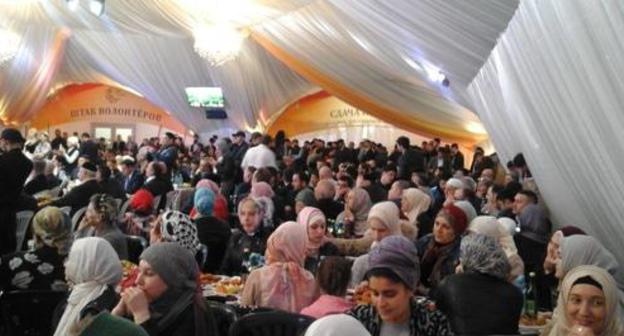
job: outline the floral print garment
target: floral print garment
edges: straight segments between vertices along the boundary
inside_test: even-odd
[[[65,255],[59,255],[56,248],[45,246],[39,249],[31,251],[23,251],[5,255],[0,258],[0,289],[8,291],[15,290],[67,290],[67,285],[65,281],[63,261],[64,263]]]

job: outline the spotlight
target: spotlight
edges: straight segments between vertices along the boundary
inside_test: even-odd
[[[90,3],[89,8],[91,12],[92,13],[97,16],[101,16],[104,12],[104,4],[105,0],[91,0]]]
[[[78,9],[80,0],[66,0],[67,5],[70,10],[72,11],[76,11]]]

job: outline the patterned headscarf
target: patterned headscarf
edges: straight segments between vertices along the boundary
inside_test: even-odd
[[[570,293],[576,282],[579,278],[589,277],[600,284],[606,301],[606,315],[604,319],[604,329],[601,335],[621,335],[624,331],[624,326],[622,320],[622,308],[618,300],[619,291],[614,279],[607,271],[600,267],[589,265],[583,265],[575,268],[568,272],[563,280],[557,306],[554,315],[554,324],[549,336],[558,336],[569,335],[572,322],[568,320],[565,309]]]
[[[103,221],[109,225],[114,225],[117,219],[118,213],[117,206],[118,208],[117,202],[111,195],[105,194],[94,194],[90,199],[90,203],[93,204],[94,208],[98,214],[102,215]]]
[[[50,206],[42,209],[34,216],[32,221],[34,236],[35,247],[38,249],[43,247],[44,245],[52,247],[55,247],[60,255],[65,255],[69,253],[69,250],[73,241],[71,230],[71,221],[69,217],[58,208]]]
[[[511,268],[506,255],[496,240],[492,237],[476,233],[472,233],[462,238],[460,249],[460,260],[464,273],[477,273],[490,275],[503,280],[507,279]]]
[[[165,242],[176,242],[188,250],[194,255],[200,250],[200,244],[197,229],[195,225],[191,220],[189,216],[179,211],[173,210],[169,210],[161,215],[161,233],[162,237]]]

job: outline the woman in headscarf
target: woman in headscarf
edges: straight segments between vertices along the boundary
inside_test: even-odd
[[[351,274],[351,262],[345,258],[334,256],[328,256],[322,260],[316,274],[316,279],[322,295],[313,303],[309,306],[300,311],[301,314],[311,316],[315,318],[320,318],[327,315],[344,313],[349,310],[354,306],[354,302],[345,298]]]
[[[154,213],[153,204],[154,197],[148,190],[141,188],[132,195],[129,201],[128,211],[124,215],[124,221],[125,233],[131,235],[141,236],[145,238],[149,238],[149,234],[150,228],[149,224],[154,218],[153,211]]]
[[[71,231],[71,219],[56,207],[45,207],[34,216],[32,222],[32,227],[34,242],[34,250],[18,252],[2,256],[0,260],[0,290],[8,291],[13,290],[65,290],[67,287],[63,262],[69,252],[70,247],[73,241]]]
[[[160,242],[173,242],[177,243],[184,248],[189,251],[192,255],[196,255],[199,251],[201,247],[196,226],[191,220],[189,216],[179,211],[173,210],[169,210],[160,215],[157,220],[152,223],[152,227],[150,233],[150,245],[154,245]]]
[[[511,268],[505,253],[494,237],[476,233],[471,233],[462,239],[460,247],[460,273],[448,276],[440,285],[437,290],[435,299],[437,307],[448,316],[454,333],[460,335],[509,335],[518,333],[518,322],[523,304],[523,298],[521,292],[508,281],[509,273]]]
[[[200,189],[209,189],[215,194],[215,198],[213,208],[213,216],[221,220],[226,222],[229,220],[229,216],[228,203],[225,197],[221,194],[218,185],[214,181],[207,179],[202,179],[197,183],[196,188],[196,192]],[[193,220],[196,216],[196,209],[192,209],[190,215]]]
[[[624,284],[622,272],[618,262],[611,252],[610,252],[596,239],[590,236],[584,235],[574,235],[561,239],[560,252],[561,258],[557,263],[555,276],[559,279],[563,279],[569,271],[578,266],[585,265],[591,265],[599,267],[607,271],[613,278],[618,289],[618,293],[621,307],[624,307]]]
[[[367,191],[362,188],[354,188],[347,194],[345,206],[345,210],[337,216],[336,221],[338,223],[343,223],[346,229],[347,237],[352,236],[358,238],[362,237],[368,228],[367,223],[367,219],[368,213],[372,206],[372,203]]]
[[[258,306],[279,309],[296,313],[308,306],[319,296],[319,291],[313,275],[303,268],[306,252],[307,235],[305,226],[299,224],[295,222],[285,222],[272,233],[267,242],[267,247],[265,255],[267,261],[266,265],[251,272],[246,282],[241,298],[241,304],[251,306]]]
[[[336,314],[324,317],[317,320],[310,325],[306,331],[305,336],[341,336],[345,335],[362,336],[370,336],[370,334],[359,321],[350,315],[342,314]]]
[[[84,216],[75,233],[75,238],[80,238],[94,236],[106,239],[113,247],[118,254],[120,259],[124,260],[128,258],[127,243],[126,238],[117,225],[118,216],[117,201],[111,196],[107,194],[94,194],[91,198]]]
[[[400,236],[392,236],[384,239],[372,249],[369,255],[369,268],[366,275],[371,293],[372,305],[358,305],[348,313],[359,320],[372,336],[411,335],[409,336],[430,335],[443,336],[452,335],[448,321],[445,315],[435,308],[435,303],[426,299],[414,299],[414,293],[419,277],[419,267],[417,251],[412,241]]]
[[[555,314],[551,323],[541,335],[548,336],[618,336],[624,335],[621,306],[618,301],[619,291],[616,282],[609,272],[600,267],[588,265],[583,265],[569,271],[563,280]]]
[[[180,245],[176,243],[163,242],[151,246],[141,254],[139,268],[139,275],[134,286],[124,290],[117,305],[112,311],[113,315],[132,317],[135,323],[145,329],[150,336],[162,335],[216,335],[217,331],[212,315],[205,305],[198,283],[199,270],[192,254]]]
[[[409,223],[413,225],[417,230],[418,237],[432,232],[432,222],[430,218],[427,214],[427,212],[431,204],[431,197],[418,188],[409,188],[404,190],[401,199],[401,210],[407,218]]]
[[[66,279],[70,284],[71,290],[62,316],[54,334],[56,336],[74,335],[79,327],[78,322],[86,312],[98,312],[102,310],[109,310],[113,308],[117,300],[117,295],[113,289],[121,279],[122,275],[121,262],[116,252],[108,241],[98,237],[88,237],[74,241],[65,264]]]
[[[319,263],[322,257],[327,256],[332,256],[340,254],[337,247],[328,240],[326,236],[326,229],[327,227],[325,215],[318,209],[313,207],[306,207],[298,214],[297,223],[306,227],[308,239],[306,246],[306,250],[305,269],[315,275]]]
[[[474,233],[483,234],[496,239],[502,248],[506,255],[511,268],[508,281],[512,282],[521,281],[524,276],[524,264],[517,251],[513,238],[509,233],[499,222],[494,216],[479,216],[471,221],[468,230]]]
[[[417,245],[420,260],[421,274],[421,282],[418,289],[420,294],[425,295],[430,295],[430,290],[435,289],[443,279],[447,276],[455,273],[455,269],[459,258],[459,249],[461,238],[467,226],[467,218],[465,212],[452,204],[448,204],[440,210],[436,217],[432,234],[425,236],[418,240]]]
[[[368,223],[369,229],[373,238],[373,246],[381,241],[388,236],[399,235],[401,234],[401,228],[399,218],[399,210],[395,203],[390,201],[386,201],[374,205],[370,210],[368,214]],[[360,282],[364,280],[366,272],[369,268],[368,262],[369,260],[369,255],[365,254],[358,257],[354,262],[352,269],[352,274],[350,283],[350,287],[356,287]]]
[[[273,198],[275,194],[272,188],[268,183],[264,182],[253,182],[252,185],[251,189],[250,196],[255,197],[264,197]]]
[[[198,189],[195,194],[194,201],[194,207],[199,215],[193,220],[197,228],[199,241],[208,247],[209,254],[207,259],[201,271],[212,273],[216,273],[221,265],[231,233],[229,224],[213,216],[213,208],[215,199],[215,195],[210,189]]]
[[[560,245],[563,238],[568,237],[574,235],[587,235],[584,231],[576,227],[572,226],[565,226],[558,230],[553,233],[547,247],[546,256],[543,267],[544,267],[544,273],[548,275],[549,274],[555,274],[557,264],[561,258],[560,249]]]
[[[244,264],[248,261],[251,254],[254,253],[264,255],[266,247],[266,242],[270,232],[263,227],[264,206],[252,198],[245,198],[238,204],[238,215],[241,229],[237,229],[231,234],[221,268],[221,272],[228,275],[237,275],[250,272]]]

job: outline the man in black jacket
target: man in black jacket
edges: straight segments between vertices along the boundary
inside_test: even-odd
[[[71,216],[80,209],[87,206],[89,203],[91,196],[98,193],[103,193],[103,191],[96,179],[97,166],[90,162],[85,162],[78,171],[78,177],[82,184],[74,187],[60,199],[54,201],[49,205],[60,207],[71,206]]]
[[[460,169],[464,169],[464,158],[463,154],[459,151],[458,145],[454,142],[451,146],[451,164],[453,172],[454,172]]]
[[[15,251],[17,242],[16,235],[16,213],[19,197],[22,191],[24,183],[32,169],[32,163],[22,152],[22,147],[25,141],[20,132],[15,129],[8,128],[3,130],[0,136],[0,146],[4,152],[0,157],[0,199],[0,254],[4,254]]]
[[[397,163],[398,173],[397,179],[410,180],[412,172],[418,172],[420,173],[425,172],[425,163],[423,154],[418,150],[410,148],[410,139],[404,136],[402,136],[397,139],[397,148],[402,154],[399,158]]]
[[[84,156],[89,159],[89,161],[95,164],[99,161],[98,149],[98,145],[92,140],[90,134],[85,132],[86,133],[82,133],[81,137],[80,152],[81,156]]]
[[[29,195],[33,195],[37,193],[51,188],[45,175],[46,165],[45,160],[39,159],[34,159],[33,162],[33,173],[34,177],[24,186],[24,192]]]
[[[239,173],[240,167],[236,165],[234,158],[231,152],[231,143],[223,137],[215,142],[215,153],[217,157],[217,160],[212,159],[210,164],[215,167],[220,180],[222,193],[228,199],[233,192],[237,176],[242,175],[242,171]]]
[[[143,186],[144,182],[143,176],[138,169],[135,168],[136,164],[134,160],[129,156],[122,161],[121,166],[121,171],[124,176],[123,187],[125,193],[131,195],[133,194]]]

